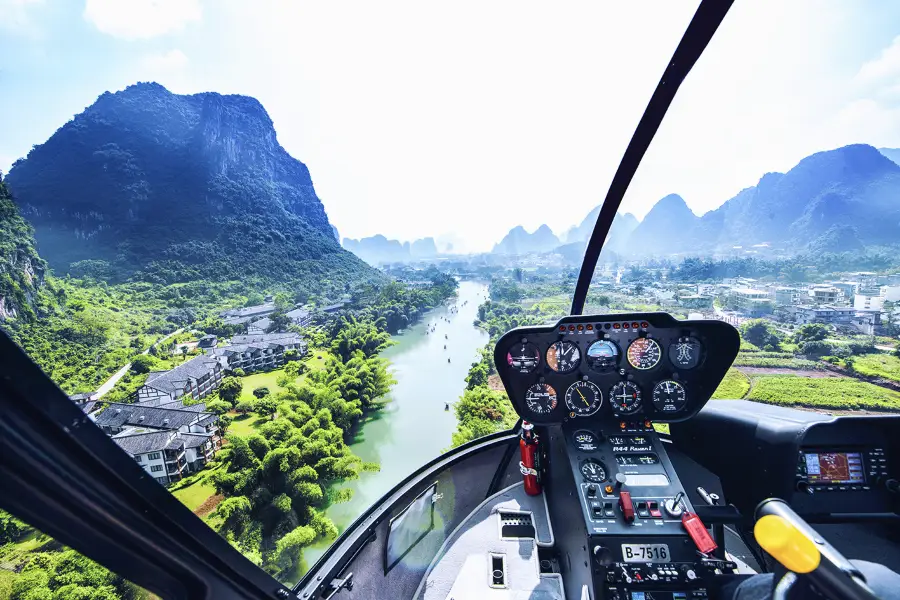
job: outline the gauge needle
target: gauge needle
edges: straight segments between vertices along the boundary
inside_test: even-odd
[[[579,395],[582,399],[586,406],[590,406],[590,405],[582,393],[576,387],[576,390]]]

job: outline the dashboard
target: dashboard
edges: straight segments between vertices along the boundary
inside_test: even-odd
[[[735,358],[739,348],[739,336],[733,327],[716,320],[677,321],[667,313],[633,313],[629,314],[570,316],[552,326],[520,327],[505,334],[495,346],[494,359],[498,372],[516,412],[524,419],[539,424],[563,423],[574,420],[586,422],[614,418],[639,418],[664,422],[685,420],[697,413],[710,398]]]
[[[751,511],[762,500],[769,497],[783,498],[802,518],[814,523],[887,519],[896,520],[900,514],[900,416],[835,416],[739,400],[714,402],[692,420],[672,427],[671,437],[679,447],[689,451],[693,458],[719,475],[728,498],[743,512]],[[751,453],[733,452],[734,447],[754,449]]]

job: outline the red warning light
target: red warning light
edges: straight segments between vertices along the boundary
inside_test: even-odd
[[[568,331],[575,331],[575,326],[573,325],[569,325],[568,329],[570,330]]]
[[[578,331],[582,331],[584,330],[584,326],[580,324],[577,327]]]
[[[637,322],[633,322],[632,324],[632,328],[636,329],[639,328],[639,323]]]
[[[645,321],[641,323],[641,327],[646,329],[647,328],[649,327],[649,323]]]
[[[613,326],[614,329],[620,329],[621,327],[619,323],[614,323]]]
[[[628,329],[629,327],[629,323],[625,322],[627,323],[623,323],[622,326],[624,329]]]
[[[592,324],[589,324],[586,326],[588,331],[592,331],[594,327],[593,326]]]

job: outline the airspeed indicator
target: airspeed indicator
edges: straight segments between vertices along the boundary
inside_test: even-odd
[[[662,351],[658,342],[651,338],[636,338],[628,348],[626,353],[629,364],[636,369],[641,370],[648,370],[657,366],[660,361],[662,355]]]

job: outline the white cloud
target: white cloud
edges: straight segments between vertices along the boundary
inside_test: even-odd
[[[128,40],[147,39],[181,30],[188,24],[201,20],[201,9],[199,0],[86,0],[84,18],[96,26],[98,30],[112,36]]]
[[[900,74],[900,36],[896,36],[890,45],[883,49],[880,55],[876,58],[863,64],[857,74],[856,79],[858,82],[866,84],[875,83],[893,83]]]
[[[165,73],[174,71],[178,71],[186,67],[189,61],[188,57],[180,49],[174,49],[167,52],[158,54],[152,54],[143,58],[142,64],[147,70],[159,73]]]

